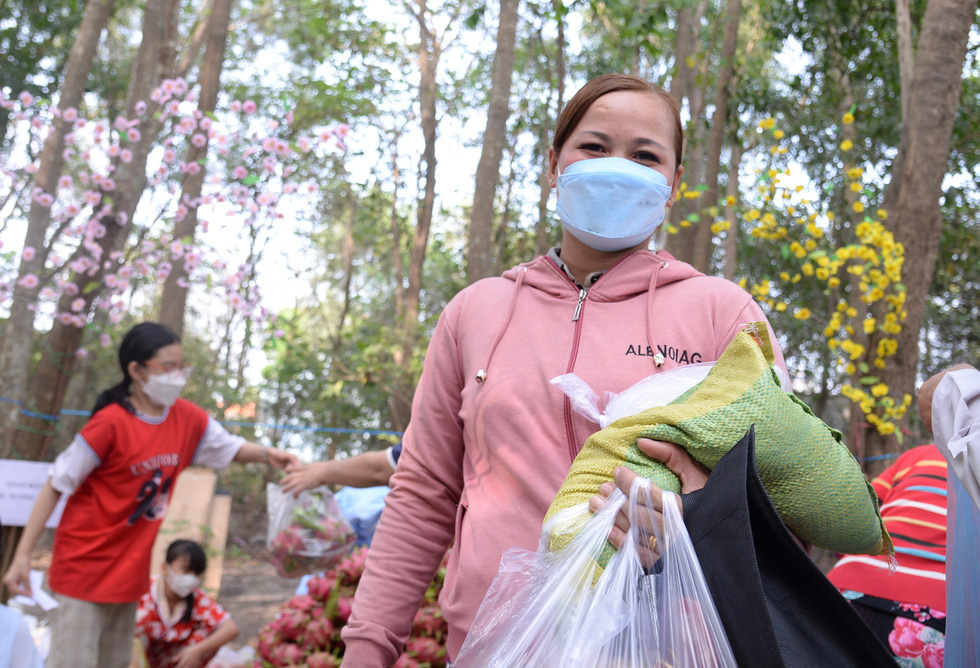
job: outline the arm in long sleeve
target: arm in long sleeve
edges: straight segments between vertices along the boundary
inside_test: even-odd
[[[971,367],[954,369],[944,375],[936,388],[931,401],[931,422],[936,444],[976,506],[980,510],[980,371]]]
[[[427,352],[423,373],[414,398],[412,419],[404,438],[404,447],[380,523],[373,539],[364,574],[358,586],[351,619],[342,634],[347,646],[343,665],[347,668],[383,668],[395,662],[409,634],[415,613],[454,536],[456,512],[462,494],[463,428],[460,416],[462,380],[457,361],[457,346],[449,325],[448,307],[437,327]]]

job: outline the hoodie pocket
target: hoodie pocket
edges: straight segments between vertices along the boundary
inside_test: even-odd
[[[468,509],[468,501],[464,493],[458,505],[455,520],[453,543],[448,561],[443,591],[440,596],[440,605],[445,610],[454,606],[459,601],[461,589],[466,590],[465,586],[460,587],[459,575],[462,558],[462,550],[466,547],[462,540],[462,532],[465,519]]]

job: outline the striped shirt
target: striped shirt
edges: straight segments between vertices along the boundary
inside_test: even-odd
[[[911,449],[900,456],[893,465],[872,481],[881,502],[881,514],[895,547],[897,565],[892,573],[888,556],[844,555],[827,575],[832,583],[841,590],[854,590],[868,595],[902,603],[926,605],[941,612],[946,609],[945,587],[947,488],[947,464],[935,445],[925,445]]]

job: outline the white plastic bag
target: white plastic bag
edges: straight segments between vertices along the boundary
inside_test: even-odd
[[[231,648],[227,645],[223,645],[207,665],[206,668],[248,668],[253,665],[256,655],[255,648],[247,645],[237,650]]]
[[[715,362],[703,362],[679,367],[649,376],[620,393],[604,392],[604,409],[600,409],[597,396],[591,387],[576,375],[572,373],[559,376],[549,381],[564,392],[570,399],[573,409],[580,414],[604,428],[618,419],[634,415],[648,409],[666,405],[703,380],[713,366]]]
[[[298,496],[284,492],[276,483],[267,483],[268,522],[267,545],[278,574],[283,577],[296,577],[331,568],[350,552],[356,541],[356,533],[343,515],[331,492],[325,486],[301,492]]]
[[[636,478],[629,498],[617,489],[600,512],[592,516],[586,504],[562,511],[545,527],[538,553],[515,549],[505,552],[499,571],[480,608],[454,666],[458,668],[510,667],[557,668],[709,668],[736,667],[735,660],[678,508],[676,495],[663,492],[663,528],[657,525],[648,479]],[[623,504],[627,502],[631,526],[629,538],[601,570],[597,560],[607,544],[608,535]],[[564,549],[553,554],[547,550],[553,528],[575,526],[576,535]]]

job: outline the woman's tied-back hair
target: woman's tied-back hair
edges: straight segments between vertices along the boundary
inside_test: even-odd
[[[172,564],[183,557],[187,557],[189,571],[199,576],[203,574],[207,566],[207,560],[206,555],[201,545],[194,541],[185,539],[179,539],[174,541],[169,545],[165,555],[165,560],[167,564]]]
[[[674,123],[674,148],[676,160],[676,166],[680,166],[683,152],[683,133],[678,104],[668,93],[658,86],[640,77],[624,74],[607,74],[596,77],[584,85],[569,101],[561,112],[556,124],[552,145],[556,153],[560,153],[566,141],[595,101],[608,93],[626,91],[644,93],[661,100],[667,105]]]
[[[101,393],[98,398],[92,411],[93,415],[103,408],[115,403],[120,405],[130,412],[136,412],[129,400],[130,392],[133,380],[129,374],[128,367],[130,362],[135,361],[142,364],[153,358],[161,348],[180,342],[180,337],[170,328],[163,324],[152,322],[144,322],[136,325],[127,332],[119,346],[118,358],[123,377],[121,382]]]

